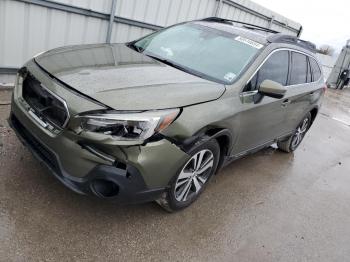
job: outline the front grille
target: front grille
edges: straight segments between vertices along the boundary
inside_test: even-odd
[[[23,98],[40,118],[46,122],[47,121],[57,127],[60,128],[64,127],[68,119],[69,115],[65,106],[64,102],[54,95],[41,85],[42,84],[29,73],[23,81],[22,92],[22,96]]]
[[[11,124],[18,134],[33,151],[38,155],[40,159],[46,163],[56,174],[60,174],[60,171],[58,162],[56,156],[36,139],[19,121],[16,117],[12,114],[10,118]]]

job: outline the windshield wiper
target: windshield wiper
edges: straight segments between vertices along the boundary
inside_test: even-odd
[[[166,59],[156,56],[146,53],[144,53],[146,55],[156,60],[171,66],[185,71],[186,70],[182,67]],[[131,48],[140,53],[143,53],[144,50],[144,49],[138,46],[137,46],[133,43],[128,43],[127,46]]]
[[[146,53],[144,54],[156,60],[169,65],[172,66],[176,67],[178,65],[176,65],[171,61],[164,58],[152,55]]]
[[[156,60],[173,67],[182,71],[196,76],[202,78],[206,80],[217,81],[223,82],[217,79],[212,78],[205,74],[177,64],[171,61],[164,58],[152,55],[148,53],[142,53]]]
[[[142,48],[139,47],[133,44],[128,44],[127,46],[151,58],[163,63],[180,70],[182,71],[210,81],[219,82],[225,84],[223,81],[209,76],[205,74],[180,65],[173,62],[167,59],[160,57],[154,55],[149,53]]]
[[[177,64],[171,61],[161,57],[155,56],[147,53],[143,53],[146,55],[156,60],[173,67],[188,73],[198,75],[198,73],[196,73],[193,71]]]

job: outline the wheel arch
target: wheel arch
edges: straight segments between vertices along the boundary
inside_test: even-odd
[[[194,149],[209,140],[214,139],[218,142],[220,149],[220,157],[218,166],[217,171],[223,166],[225,159],[229,154],[232,148],[233,144],[233,135],[231,131],[225,128],[209,126],[202,129],[193,136],[183,141],[181,148],[186,152]]]
[[[310,110],[311,116],[311,122],[313,123],[317,115],[319,110],[318,107],[315,107]]]

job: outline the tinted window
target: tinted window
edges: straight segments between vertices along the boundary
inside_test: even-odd
[[[290,85],[293,85],[305,83],[307,78],[307,57],[304,55],[299,53],[293,52],[292,53],[292,64],[290,80]]]
[[[313,81],[318,81],[321,76],[321,71],[317,63],[314,59],[310,59],[311,69],[313,77]]]
[[[277,51],[271,55],[261,67],[259,70],[249,83],[245,89],[245,91],[249,91],[256,90],[264,80],[268,79],[279,83],[286,86],[288,73],[289,57],[288,51]]]

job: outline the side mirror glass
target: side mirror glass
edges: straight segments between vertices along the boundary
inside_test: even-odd
[[[283,98],[287,90],[286,87],[285,87],[279,83],[271,80],[265,80],[260,84],[259,89],[259,93],[261,93],[261,94],[275,98],[279,98],[277,99]]]

